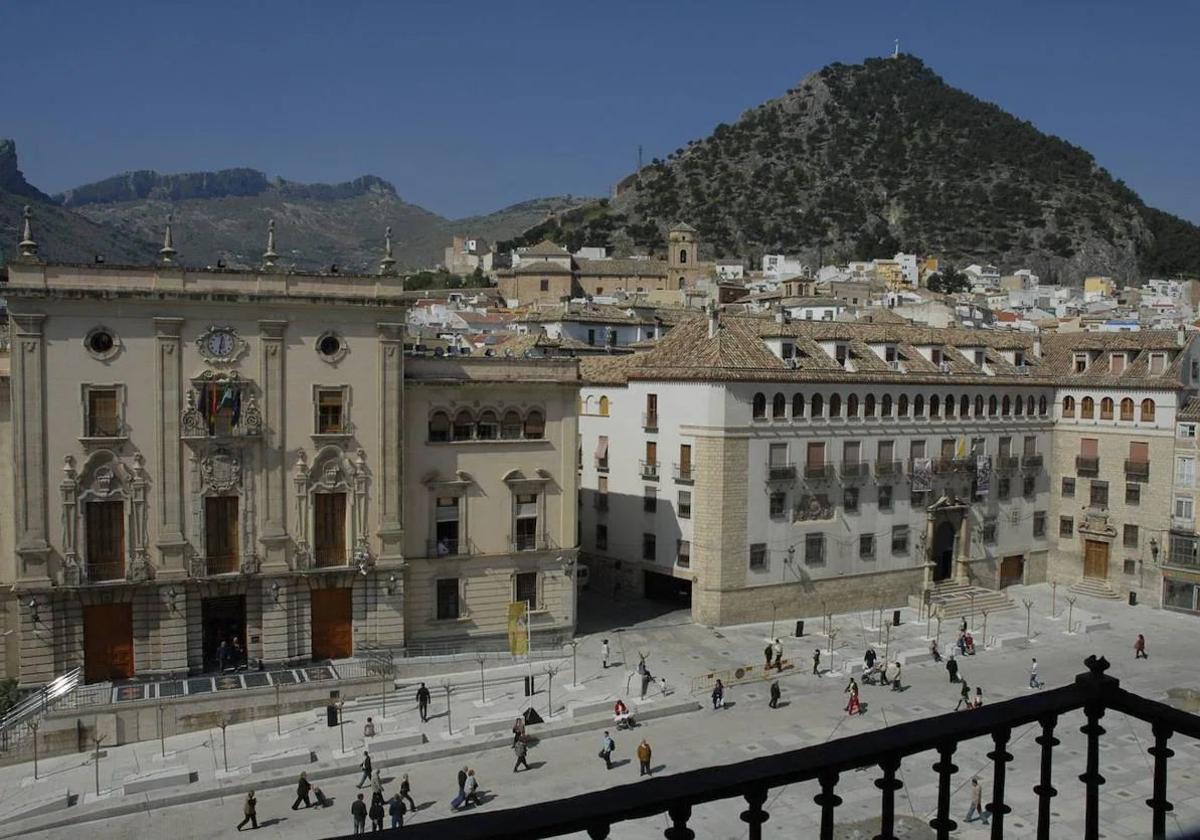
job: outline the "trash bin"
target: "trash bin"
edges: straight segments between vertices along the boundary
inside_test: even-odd
[[[794,635],[797,637],[802,637],[804,634],[804,620],[798,620],[795,624],[795,631]]]
[[[531,676],[524,676],[524,693],[526,697],[534,696],[534,678]]]
[[[1137,606],[1137,592],[1131,590],[1128,594],[1128,602],[1130,606]]]
[[[326,706],[327,722],[327,727],[336,727],[338,724],[338,708],[336,704],[331,703]]]
[[[896,627],[900,626],[901,622],[901,610],[897,609],[893,611],[893,626]]]

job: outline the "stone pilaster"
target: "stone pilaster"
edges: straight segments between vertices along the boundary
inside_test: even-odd
[[[288,322],[280,320],[259,320],[261,350],[260,386],[262,391],[262,408],[264,416],[263,447],[263,485],[262,489],[264,522],[261,539],[265,552],[263,571],[269,572],[286,570],[288,537],[286,525],[287,479],[285,456],[286,439],[285,434],[284,346],[283,338]]]
[[[693,495],[693,568],[697,578],[693,586],[693,620],[702,624],[721,624],[724,593],[745,587],[748,562],[747,516],[749,487],[749,442],[747,438],[696,436],[692,467],[697,478]]]
[[[14,515],[19,587],[49,586],[51,582],[49,566],[47,476],[44,314],[10,313],[13,326],[10,356],[12,386],[11,399],[14,441]]]
[[[189,618],[198,624],[202,621],[197,604],[196,608],[197,614],[189,616],[189,604],[184,586],[169,584],[158,589],[158,621],[157,626],[159,658],[158,667],[162,672],[172,674],[188,672],[188,662],[187,639]]]
[[[960,523],[957,544],[957,558],[956,581],[968,585],[971,581],[971,519],[970,510],[968,509],[963,512]]]
[[[185,319],[172,317],[155,317],[154,322],[156,337],[156,373],[158,420],[156,431],[158,465],[156,486],[158,521],[156,546],[158,550],[157,577],[159,581],[182,580],[186,575],[186,541],[184,533],[183,463],[180,438],[183,388],[181,330]]]
[[[379,511],[380,565],[400,567],[403,563],[402,487],[404,416],[403,393],[404,362],[403,345],[404,323],[378,323],[380,384],[379,389],[380,411],[380,472],[376,475],[377,501]]]

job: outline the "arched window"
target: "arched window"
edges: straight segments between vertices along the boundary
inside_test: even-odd
[[[864,400],[864,417],[874,417],[876,410],[876,397],[872,394],[867,394]]]
[[[515,410],[510,409],[504,413],[502,420],[501,431],[501,435],[502,439],[520,439],[522,434],[522,421],[519,413]]]
[[[1083,419],[1094,419],[1094,400],[1090,397],[1085,397],[1081,400],[1080,411],[1080,417]]]
[[[1135,402],[1130,398],[1127,397],[1122,399],[1120,406],[1120,412],[1119,419],[1122,421],[1132,422],[1135,418]]]
[[[974,403],[974,415],[977,419],[984,415],[984,401],[982,395],[976,395]]]
[[[685,289],[686,284],[685,283],[685,278],[681,277],[678,280],[678,289],[682,290]]]
[[[1047,408],[1048,406],[1046,396],[1039,397],[1038,406],[1038,414],[1041,416],[1045,416],[1047,413]]]
[[[804,396],[800,392],[793,395],[792,404],[792,413],[793,419],[804,417]]]
[[[831,395],[829,402],[829,417],[840,417],[841,413],[841,399],[839,394],[836,393]]]
[[[947,418],[954,416],[955,401],[952,395],[947,395],[944,400],[943,407],[944,405],[944,413]]]
[[[462,409],[455,414],[453,426],[453,439],[457,441],[460,440],[469,440],[473,438],[474,426],[474,421],[471,412],[465,409]]]
[[[858,396],[852,393],[846,400],[847,417],[858,417],[859,401]]]
[[[1114,402],[1110,397],[1106,397],[1101,400],[1100,409],[1100,419],[1105,420],[1112,420],[1114,415]]]
[[[1061,412],[1063,418],[1073,418],[1075,415],[1075,399],[1071,396],[1065,396],[1062,401]],[[1130,401],[1130,419],[1132,419],[1132,401]]]
[[[938,395],[932,395],[929,399],[929,415],[931,419],[939,418],[940,413],[940,399]]]
[[[448,415],[444,412],[438,411],[431,416],[428,426],[429,442],[444,442],[450,440],[450,423]]]
[[[479,440],[496,440],[499,434],[499,420],[495,411],[489,409],[481,412],[476,425],[476,435]]]
[[[959,414],[961,418],[967,418],[970,414],[970,398],[965,394],[961,396],[960,401]]]
[[[1155,422],[1155,404],[1153,400],[1147,398],[1142,401],[1141,406],[1141,414],[1140,418],[1142,422]]]
[[[778,419],[786,418],[786,409],[787,405],[785,396],[781,393],[776,393],[773,398],[772,403],[772,417]]]
[[[812,395],[811,402],[811,417],[818,418],[823,416],[824,407],[823,402],[823,396],[819,393]]]
[[[545,425],[544,415],[538,410],[531,410],[526,417],[524,425],[524,437],[527,439],[542,439],[544,435]]]
[[[989,396],[988,405],[988,412],[989,416],[997,416],[998,401],[996,395]]]
[[[899,417],[907,417],[909,408],[909,397],[905,394],[901,394],[898,400],[897,409],[897,413]]]
[[[1023,415],[1024,411],[1024,400],[1019,396],[1017,396],[1014,401],[1014,413],[1018,416]]]
[[[886,394],[882,397],[881,404],[881,417],[892,417],[893,401],[890,394]]]
[[[913,417],[922,417],[924,414],[924,396],[919,394],[913,398]]]
[[[1010,415],[1011,409],[1011,398],[1006,394],[1002,399],[1002,404],[1001,412],[1002,416],[1006,416]]]
[[[610,406],[609,398],[606,396],[601,396],[599,400],[599,412],[600,416],[609,416]]]
[[[1026,401],[1026,414],[1030,416],[1034,415],[1035,407],[1035,400],[1033,395],[1028,395]]]
[[[752,405],[752,415],[754,419],[764,419],[766,416],[766,400],[765,395],[760,392],[754,395]]]
[[[679,254],[679,264],[686,264],[688,259],[688,254],[687,249],[680,249]]]

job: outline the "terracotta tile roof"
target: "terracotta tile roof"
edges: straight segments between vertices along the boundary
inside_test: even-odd
[[[1187,334],[1181,347],[1175,331],[1152,331],[1102,333],[1088,332],[1062,333],[1046,337],[1043,343],[1044,366],[1051,375],[1070,384],[1137,387],[1157,384],[1161,387],[1178,387],[1181,382],[1182,364],[1186,354],[1182,352],[1195,337]],[[1169,362],[1160,374],[1150,374],[1150,356],[1151,352],[1167,352]],[[1086,370],[1078,373],[1074,371],[1074,356],[1075,352],[1089,352],[1089,362]],[[1126,366],[1120,374],[1111,371],[1113,353],[1127,353]]]
[[[537,244],[529,247],[524,250],[519,252],[522,256],[526,255],[533,256],[569,256],[568,251],[564,248],[547,239],[545,239]]]
[[[527,323],[554,323],[559,322],[610,323],[632,325],[655,323],[654,316],[650,314],[629,313],[628,309],[608,304],[579,304],[571,303],[565,313],[562,306],[545,309],[533,309],[521,315],[517,320]]]
[[[580,377],[583,383],[597,385],[624,385],[627,381],[626,370],[637,357],[636,353],[627,355],[602,355],[581,357],[579,361]]]
[[[524,262],[524,261],[513,270],[513,274],[534,275],[572,275],[572,270],[568,267],[556,262],[540,260]]]
[[[685,222],[678,222],[670,227],[669,232],[680,232],[697,233],[697,229]]]
[[[613,259],[606,260],[576,259],[577,272],[581,276],[629,276],[658,278],[667,276],[666,261],[660,260]]]
[[[1200,398],[1191,398],[1178,413],[1178,419],[1185,421],[1200,421]]]

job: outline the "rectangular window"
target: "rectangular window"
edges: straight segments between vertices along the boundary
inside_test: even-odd
[[[846,441],[843,445],[843,461],[845,465],[855,466],[860,462],[861,456],[861,444],[857,441]]]
[[[239,524],[238,509],[239,498],[235,496],[209,496],[204,499],[205,507],[205,547],[208,573],[213,574],[235,573],[239,567]]]
[[[607,472],[609,469],[609,441],[608,436],[602,436],[598,437],[598,442],[595,457],[596,466],[597,470]]]
[[[540,609],[537,596],[537,572],[532,572],[516,573],[514,580],[514,603],[527,603],[530,611]]]
[[[608,549],[608,530],[606,524],[601,523],[596,525],[595,536],[595,545],[597,550],[604,551]]]
[[[642,550],[642,559],[652,562],[656,560],[656,535],[653,533],[643,533]]]
[[[457,578],[437,579],[436,586],[436,607],[438,620],[451,620],[460,618],[459,582]]]
[[[692,479],[692,466],[691,462],[692,454],[692,448],[690,444],[681,444],[679,451],[679,479],[687,481]]]
[[[344,413],[344,393],[342,389],[317,389],[317,434],[341,434],[345,432]]]
[[[587,344],[590,346],[595,346],[596,332],[594,328],[589,328],[587,331]]]
[[[1177,428],[1177,436],[1182,439],[1196,439],[1197,424],[1193,423],[1180,423]]]
[[[1061,485],[1061,495],[1065,498],[1072,498],[1075,496],[1076,482],[1075,478],[1069,477],[1063,477]]]
[[[649,486],[644,487],[643,508],[644,512],[654,513],[657,509],[657,488]]]
[[[956,441],[952,438],[945,438],[941,440],[940,458],[947,461],[954,459]]]
[[[849,487],[843,489],[843,504],[844,512],[848,514],[854,514],[859,512],[859,489],[854,487]]]
[[[997,498],[1000,500],[1005,500],[1009,498],[1011,494],[1011,479],[1007,476],[999,476],[997,479]]]
[[[882,485],[878,487],[878,506],[881,511],[893,511],[893,488],[889,485]]]
[[[1086,371],[1088,363],[1088,358],[1087,353],[1075,353],[1073,356],[1073,369],[1075,373],[1082,373]]]
[[[538,496],[534,494],[516,494],[515,499],[515,529],[514,550],[536,550],[538,546]]]
[[[806,469],[810,475],[819,475],[824,474],[825,464],[825,443],[821,442],[810,442],[807,444],[806,457]]]
[[[767,548],[765,543],[757,543],[750,546],[749,555],[749,569],[759,571],[767,569]]]
[[[889,465],[895,460],[895,451],[894,442],[890,440],[878,441],[877,450],[877,462]]]
[[[1046,525],[1047,515],[1045,511],[1035,511],[1033,518],[1033,536],[1036,538],[1044,538],[1046,534]]]
[[[1023,495],[1025,499],[1034,499],[1036,492],[1036,477],[1031,475],[1023,477]]]
[[[788,462],[787,443],[773,443],[769,445],[769,466],[775,468],[787,466]]]
[[[1192,498],[1184,497],[1176,497],[1174,501],[1174,517],[1185,522],[1191,522],[1194,517],[1194,502]]]
[[[1135,524],[1125,524],[1123,527],[1123,545],[1127,548],[1138,548],[1139,544],[1139,527]]]
[[[809,534],[805,536],[805,565],[816,566],[824,565],[825,559],[825,540],[823,532],[814,534]]]
[[[1149,363],[1149,373],[1152,375],[1159,375],[1163,373],[1166,368],[1167,357],[1165,353],[1151,353]]]
[[[597,482],[597,509],[603,511],[607,511],[609,503],[608,490],[608,476],[598,476]]]
[[[983,520],[982,527],[982,539],[985,544],[995,544],[997,536],[997,520],[993,517],[988,517]]]
[[[677,553],[676,564],[683,568],[690,568],[690,541],[679,539],[677,542]]]
[[[892,526],[891,541],[891,553],[897,555],[907,554],[909,550],[909,526],[904,525]]]
[[[125,577],[124,546],[124,503],[120,501],[94,501],[86,503],[86,543],[87,547],[86,564],[88,581],[118,580]]]
[[[1107,508],[1108,504],[1108,483],[1105,481],[1094,480],[1090,482],[1090,495],[1089,499],[1091,507],[1103,508]]]
[[[1012,453],[1012,438],[1008,436],[999,437],[998,446],[998,454],[1000,459],[1004,459],[1010,457]]]
[[[1127,357],[1125,353],[1113,353],[1110,357],[1110,372],[1117,374],[1123,373],[1126,367]]]
[[[910,459],[920,459],[926,457],[926,441],[922,440],[915,440],[910,442]]]
[[[986,455],[986,440],[983,438],[972,438],[970,454],[975,457],[977,457]]]
[[[87,437],[116,437],[121,435],[121,427],[118,406],[118,389],[106,388],[88,388],[87,393]]]
[[[770,493],[769,500],[769,514],[770,518],[775,519],[783,518],[786,514],[787,508],[787,493],[778,491]]]
[[[1037,455],[1037,440],[1036,436],[1025,436],[1023,443],[1023,457],[1028,458]]]
[[[346,493],[318,493],[314,495],[314,563],[319,568],[343,566],[347,563],[346,547]]]
[[[1175,482],[1177,486],[1192,487],[1195,483],[1195,458],[1191,457],[1179,457],[1176,461]]]
[[[1125,486],[1125,505],[1140,505],[1140,496],[1141,484],[1134,482],[1127,482]]]
[[[1093,459],[1098,457],[1098,439],[1086,438],[1080,438],[1080,457]]]
[[[549,292],[549,281],[546,277],[539,280],[539,290],[542,292]]]
[[[646,394],[646,402],[644,423],[644,427],[648,429],[656,429],[658,425],[657,394]]]
[[[677,509],[679,518],[684,519],[690,519],[692,510],[692,495],[690,491],[680,491],[678,497],[678,504]]]
[[[875,536],[872,534],[865,534],[859,536],[859,557],[863,560],[875,560]]]
[[[1072,517],[1068,516],[1062,516],[1060,519],[1060,527],[1059,534],[1061,538],[1069,538],[1073,536],[1073,529],[1074,521]]]

